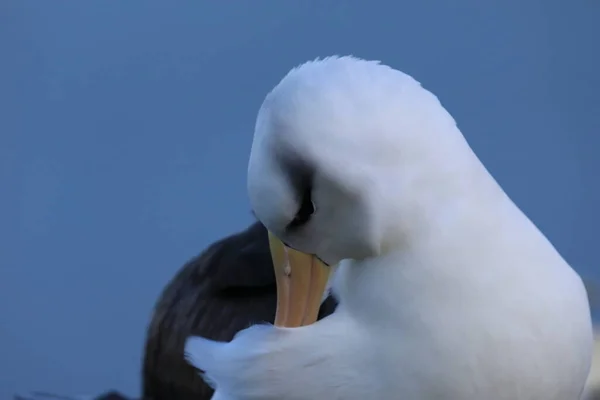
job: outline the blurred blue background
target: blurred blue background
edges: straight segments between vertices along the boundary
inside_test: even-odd
[[[599,280],[598,256],[599,190],[600,76],[600,2],[546,0],[486,2],[475,0],[403,2],[397,1],[184,1],[48,1],[2,0],[0,12],[0,399],[9,399],[14,392],[39,389],[67,394],[93,394],[113,387],[133,396],[139,393],[139,372],[146,325],[157,295],[181,264],[212,241],[242,228],[252,221],[245,185],[246,167],[256,113],[265,94],[292,66],[321,55],[346,54],[381,60],[414,76],[441,98],[482,160],[507,191],[581,274]]]

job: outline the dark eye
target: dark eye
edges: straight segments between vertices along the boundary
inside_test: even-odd
[[[287,227],[292,228],[290,229],[298,228],[306,224],[311,218],[315,211],[314,203],[312,201],[312,187],[309,187],[304,191],[300,208],[294,218]]]

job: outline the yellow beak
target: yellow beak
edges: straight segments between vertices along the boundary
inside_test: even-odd
[[[316,322],[321,303],[331,271],[329,267],[319,260],[316,256],[303,253],[286,246],[269,231],[269,244],[275,272],[277,288],[277,305],[274,325],[280,327],[298,327],[308,325]]]

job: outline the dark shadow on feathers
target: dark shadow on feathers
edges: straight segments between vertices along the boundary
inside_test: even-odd
[[[208,400],[214,392],[184,359],[183,348],[186,338],[195,335],[221,341],[230,341],[237,332],[257,323],[273,323],[276,305],[276,287],[266,229],[258,221],[243,231],[215,242],[198,256],[185,264],[165,288],[158,300],[147,333],[142,372],[142,397],[146,400]],[[337,305],[331,295],[320,308],[319,319],[331,314]]]

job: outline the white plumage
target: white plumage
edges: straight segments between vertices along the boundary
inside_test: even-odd
[[[586,383],[586,387],[585,394],[583,399],[588,400],[600,400],[600,331],[597,327],[596,330],[594,344],[593,358],[591,370]]]
[[[333,265],[341,261],[332,287],[341,304],[333,315],[305,328],[283,329],[267,325],[252,327],[239,333],[231,343],[219,343],[200,338],[189,338],[185,349],[187,357],[216,387],[215,400],[279,399],[300,400],[329,399],[564,400],[580,398],[590,367],[592,350],[592,328],[587,296],[581,280],[538,229],[507,196],[472,151],[454,121],[435,96],[408,75],[378,63],[350,57],[333,57],[309,62],[291,71],[266,97],[258,116],[248,171],[248,193],[256,215],[272,233],[299,250],[316,255]],[[308,223],[294,230],[287,227],[299,208],[304,191],[309,191],[316,210]]]

